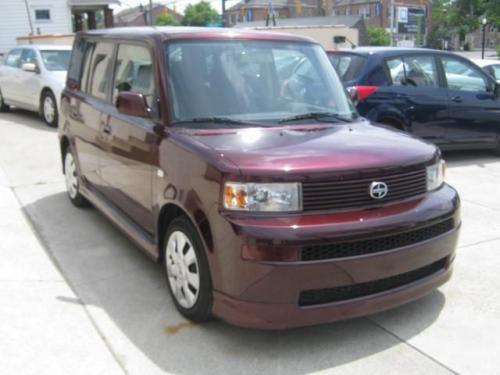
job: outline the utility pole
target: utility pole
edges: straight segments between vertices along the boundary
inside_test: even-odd
[[[149,0],[149,25],[152,26],[153,26],[153,5],[152,0]]]
[[[395,15],[394,4],[394,0],[390,0],[390,45],[393,46],[394,46],[394,21]]]
[[[32,25],[31,15],[28,3],[28,0],[25,0],[25,5],[28,18],[30,28],[30,37],[31,35],[35,34],[34,33],[33,24]],[[30,45],[32,42],[31,36],[30,39]]]
[[[225,6],[225,0],[221,0],[222,2],[222,27],[226,27],[225,14],[226,11]]]

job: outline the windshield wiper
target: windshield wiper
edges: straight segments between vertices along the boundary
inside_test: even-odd
[[[247,121],[234,119],[226,117],[219,117],[215,116],[213,117],[199,117],[187,119],[184,119],[172,122],[171,125],[187,124],[204,123],[213,123],[220,124],[237,125],[243,127],[259,126],[260,127],[267,125],[260,123],[255,123]]]
[[[327,120],[328,118],[332,118],[339,121],[346,122],[351,122],[351,119],[346,118],[334,112],[308,112],[310,113],[305,113],[292,116],[284,118],[278,121],[280,123],[295,121],[309,119],[313,119],[318,121],[327,122],[332,122]]]

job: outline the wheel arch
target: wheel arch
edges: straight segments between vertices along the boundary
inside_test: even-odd
[[[207,251],[212,252],[213,250],[213,243],[212,234],[208,219],[201,209],[195,209],[191,214],[177,204],[170,202],[163,205],[159,211],[157,223],[158,245],[158,250],[159,254],[158,261],[162,261],[163,253],[164,239],[163,235],[174,219],[183,216],[187,218],[193,226],[197,232],[206,248]]]

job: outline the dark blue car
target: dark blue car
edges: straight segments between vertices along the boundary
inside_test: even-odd
[[[357,109],[361,115],[373,121],[385,124],[404,130],[437,144],[443,149],[492,149],[500,153],[500,89],[495,79],[467,59],[449,52],[425,49],[413,49],[382,47],[365,47],[347,51],[329,51],[328,56],[357,105]]]

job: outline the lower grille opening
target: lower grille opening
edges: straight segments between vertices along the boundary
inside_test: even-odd
[[[306,246],[302,247],[301,258],[302,261],[309,261],[347,257],[380,252],[414,244],[436,237],[450,231],[454,228],[454,222],[452,218],[439,223],[415,230],[388,236],[358,241],[334,243],[318,245]]]
[[[446,258],[443,259],[418,269],[394,276],[386,278],[368,282],[332,288],[301,291],[299,298],[299,306],[308,306],[342,301],[370,295],[382,292],[409,284],[436,273],[444,268],[446,264]]]

